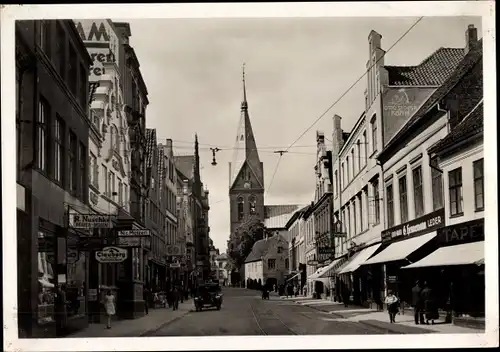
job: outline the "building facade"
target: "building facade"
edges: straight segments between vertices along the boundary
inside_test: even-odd
[[[184,255],[181,261],[183,274],[183,280],[187,288],[192,287],[196,260],[195,257],[193,234],[193,217],[191,211],[193,202],[192,193],[190,193],[190,180],[178,170],[176,165],[177,181],[177,191],[176,195],[177,201],[177,213],[178,225],[177,223],[178,238],[183,239],[184,246],[185,246],[183,251]]]
[[[69,331],[85,327],[88,323],[88,278],[89,252],[76,246],[82,234],[69,226],[70,214],[92,214],[89,204],[88,175],[88,149],[90,121],[88,117],[89,68],[91,60],[72,20],[44,20],[40,21],[16,21],[16,117],[17,139],[17,177],[18,201],[17,208],[18,274],[18,324],[20,337],[54,337],[63,335]],[[55,314],[55,298],[58,288],[67,291],[68,320],[64,330],[59,316]]]
[[[259,284],[271,288],[275,285],[277,286],[285,283],[285,278],[288,272],[285,266],[285,261],[288,257],[287,249],[289,244],[283,237],[279,235],[265,238],[256,242],[252,248],[251,252],[245,260],[245,272],[247,276],[245,275],[246,287],[253,287],[257,288]],[[253,286],[249,280],[254,281]]]

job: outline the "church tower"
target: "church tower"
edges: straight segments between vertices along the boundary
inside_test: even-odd
[[[260,161],[254,135],[249,117],[246,93],[245,71],[243,65],[243,100],[241,104],[241,114],[237,133],[234,153],[232,161],[229,165],[229,173],[230,223],[231,234],[232,236],[240,225],[254,218],[264,221],[264,180],[263,163]]]

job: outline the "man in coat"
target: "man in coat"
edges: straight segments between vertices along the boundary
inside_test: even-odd
[[[424,304],[422,296],[422,288],[420,285],[419,281],[417,280],[414,287],[412,289],[412,304],[414,308],[414,314],[415,324],[424,324]]]

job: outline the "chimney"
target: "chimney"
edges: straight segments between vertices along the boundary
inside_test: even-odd
[[[333,122],[332,143],[332,160],[336,160],[338,158],[339,152],[343,145],[343,141],[342,134],[343,132],[341,126],[341,116],[335,114],[333,118]]]
[[[465,34],[466,43],[465,48],[465,53],[466,55],[469,51],[474,45],[478,40],[477,33],[477,28],[475,28],[473,24],[469,24]]]
[[[167,139],[166,142],[166,147],[167,155],[171,155],[173,152],[173,146],[172,139]]]

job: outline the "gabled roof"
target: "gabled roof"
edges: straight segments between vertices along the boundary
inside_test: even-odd
[[[306,206],[294,212],[292,216],[289,219],[285,226],[288,230],[290,227],[296,220],[301,218],[307,211],[312,206],[310,205],[306,205]]]
[[[174,158],[176,166],[176,167],[185,177],[189,179],[193,179],[194,175],[195,156],[193,155],[184,155],[182,156],[175,156]]]
[[[266,205],[264,206],[265,218],[269,218],[274,217],[285,214],[294,213],[299,207],[300,209],[301,205]]]
[[[477,44],[473,46],[450,75],[446,81],[432,94],[420,108],[408,121],[389,142],[382,152],[379,154],[378,159],[383,159],[383,155],[390,149],[399,142],[398,141],[421,122],[432,107],[444,98],[482,58],[482,38]]]
[[[447,136],[442,139],[432,147],[429,151],[429,153],[438,153],[473,136],[479,136],[483,134],[484,124],[484,119],[483,102],[481,101],[470,114],[463,119]]]
[[[278,235],[274,235],[276,236],[269,237],[268,239],[263,239],[256,242],[255,243],[250,254],[246,257],[245,263],[247,263],[261,260],[261,257],[265,255],[269,249],[271,244],[272,244],[280,240],[284,240],[283,236]]]
[[[425,59],[418,66],[383,66],[388,71],[389,79],[389,85],[404,86],[440,86],[448,77],[465,55],[465,50],[462,48],[445,48],[441,47]]]
[[[152,167],[153,163],[154,156],[154,152],[157,148],[156,129],[146,129],[146,167],[148,168]]]

